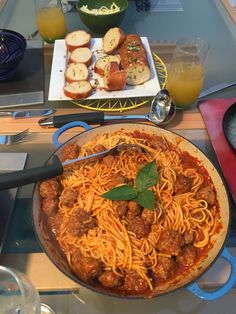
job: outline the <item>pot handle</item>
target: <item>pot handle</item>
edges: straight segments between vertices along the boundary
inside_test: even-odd
[[[92,129],[87,123],[80,121],[75,121],[66,124],[61,127],[54,133],[53,138],[53,142],[56,148],[58,148],[62,145],[59,141],[58,139],[60,135],[64,133],[66,131],[71,128],[78,127],[82,127],[87,131],[91,129]]]
[[[231,266],[231,272],[229,277],[225,284],[220,288],[212,292],[208,292],[201,289],[197,283],[198,282],[195,282],[187,287],[185,288],[200,298],[204,300],[210,301],[215,300],[223,296],[232,289],[236,282],[236,260],[230,253],[229,251],[225,246],[220,256],[229,262]]]

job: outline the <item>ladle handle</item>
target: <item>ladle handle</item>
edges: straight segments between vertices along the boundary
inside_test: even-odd
[[[87,113],[82,113],[76,114],[53,116],[53,121],[54,127],[60,127],[68,123],[76,121],[82,121],[88,123],[94,123],[103,124],[104,122],[104,113],[102,112],[91,112]]]
[[[72,122],[81,121],[89,124],[90,123],[94,123],[103,124],[106,122],[120,121],[139,120],[144,120],[148,118],[144,115],[105,115],[104,112],[90,112],[88,113],[73,114],[63,115],[58,115],[51,117],[44,118],[39,121],[39,125],[43,127],[53,127],[58,128]]]
[[[11,172],[3,174],[0,175],[0,190],[4,190],[17,187],[26,185],[32,183],[38,182],[42,180],[49,179],[57,176],[63,173],[63,168],[62,164],[57,156],[58,155],[54,155],[52,162],[52,164],[25,170]]]
[[[116,121],[121,121],[138,120],[146,120],[148,119],[146,115],[105,115],[104,117],[104,121],[107,122],[111,121],[111,122],[115,120]]]

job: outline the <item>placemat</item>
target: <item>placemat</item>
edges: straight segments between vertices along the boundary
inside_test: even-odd
[[[225,112],[235,101],[236,103],[236,98],[229,98],[227,99],[215,99],[207,100],[199,102],[199,108],[205,124],[214,149],[226,181],[231,192],[234,201],[236,204],[236,154],[233,150],[229,145],[224,135],[222,125],[222,120]]]

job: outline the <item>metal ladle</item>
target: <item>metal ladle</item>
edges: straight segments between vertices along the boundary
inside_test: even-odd
[[[104,121],[123,120],[121,121],[134,120],[147,120],[150,122],[154,123],[156,125],[163,125],[169,123],[173,118],[176,112],[176,108],[175,105],[171,99],[169,93],[166,89],[160,90],[153,99],[151,103],[149,112],[147,114],[139,115],[113,115],[107,116],[109,115],[104,115]]]
[[[176,107],[170,96],[168,91],[165,88],[158,93],[157,94],[152,101],[149,113],[146,115],[148,120],[153,123],[157,125],[163,125],[168,123],[174,118],[176,111]]]
[[[107,122],[120,121],[141,120],[147,120],[157,125],[164,125],[168,123],[172,120],[175,115],[176,109],[175,105],[171,99],[169,94],[167,90],[165,89],[159,91],[153,99],[151,103],[149,112],[147,114],[139,115],[108,115],[103,112],[95,112],[75,114],[55,116],[41,119],[39,121],[39,125],[43,127],[60,127],[67,123],[75,121],[82,121],[88,123],[96,123],[103,124]]]

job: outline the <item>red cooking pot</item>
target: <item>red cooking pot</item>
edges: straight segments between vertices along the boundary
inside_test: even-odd
[[[186,289],[201,298],[207,300],[213,300],[221,297],[233,287],[236,281],[236,259],[232,257],[225,245],[226,238],[228,233],[230,214],[228,196],[223,182],[217,170],[205,155],[199,149],[186,139],[172,132],[154,126],[142,124],[117,124],[106,126],[101,126],[93,129],[83,122],[78,122],[69,123],[58,129],[54,135],[53,140],[56,147],[56,151],[51,156],[43,167],[26,170],[21,172],[13,173],[11,175],[7,174],[0,176],[0,185],[1,189],[28,184],[59,175],[63,172],[63,167],[58,158],[64,146],[76,141],[79,146],[84,144],[101,134],[113,132],[121,128],[130,132],[137,130],[153,135],[163,135],[171,142],[176,143],[177,138],[178,140],[180,149],[187,152],[201,161],[209,174],[215,187],[219,204],[222,227],[219,232],[213,238],[214,245],[210,248],[207,257],[198,264],[192,267],[191,272],[184,276],[179,280],[166,285],[162,292],[158,291],[157,295],[127,296],[122,296],[101,287],[84,283],[74,275],[67,261],[54,236],[44,221],[45,218],[40,208],[39,182],[36,184],[33,197],[33,218],[35,230],[42,248],[54,264],[60,270],[67,276],[79,284],[84,286],[97,292],[101,292],[109,295],[133,298],[139,298],[152,297],[172,291],[182,287],[186,287]],[[199,286],[196,281],[214,262],[219,255],[228,261],[231,265],[231,273],[226,283],[216,291],[210,292],[203,291]],[[59,143],[59,138],[62,133],[70,128],[82,126],[85,130],[72,138],[64,144]]]

